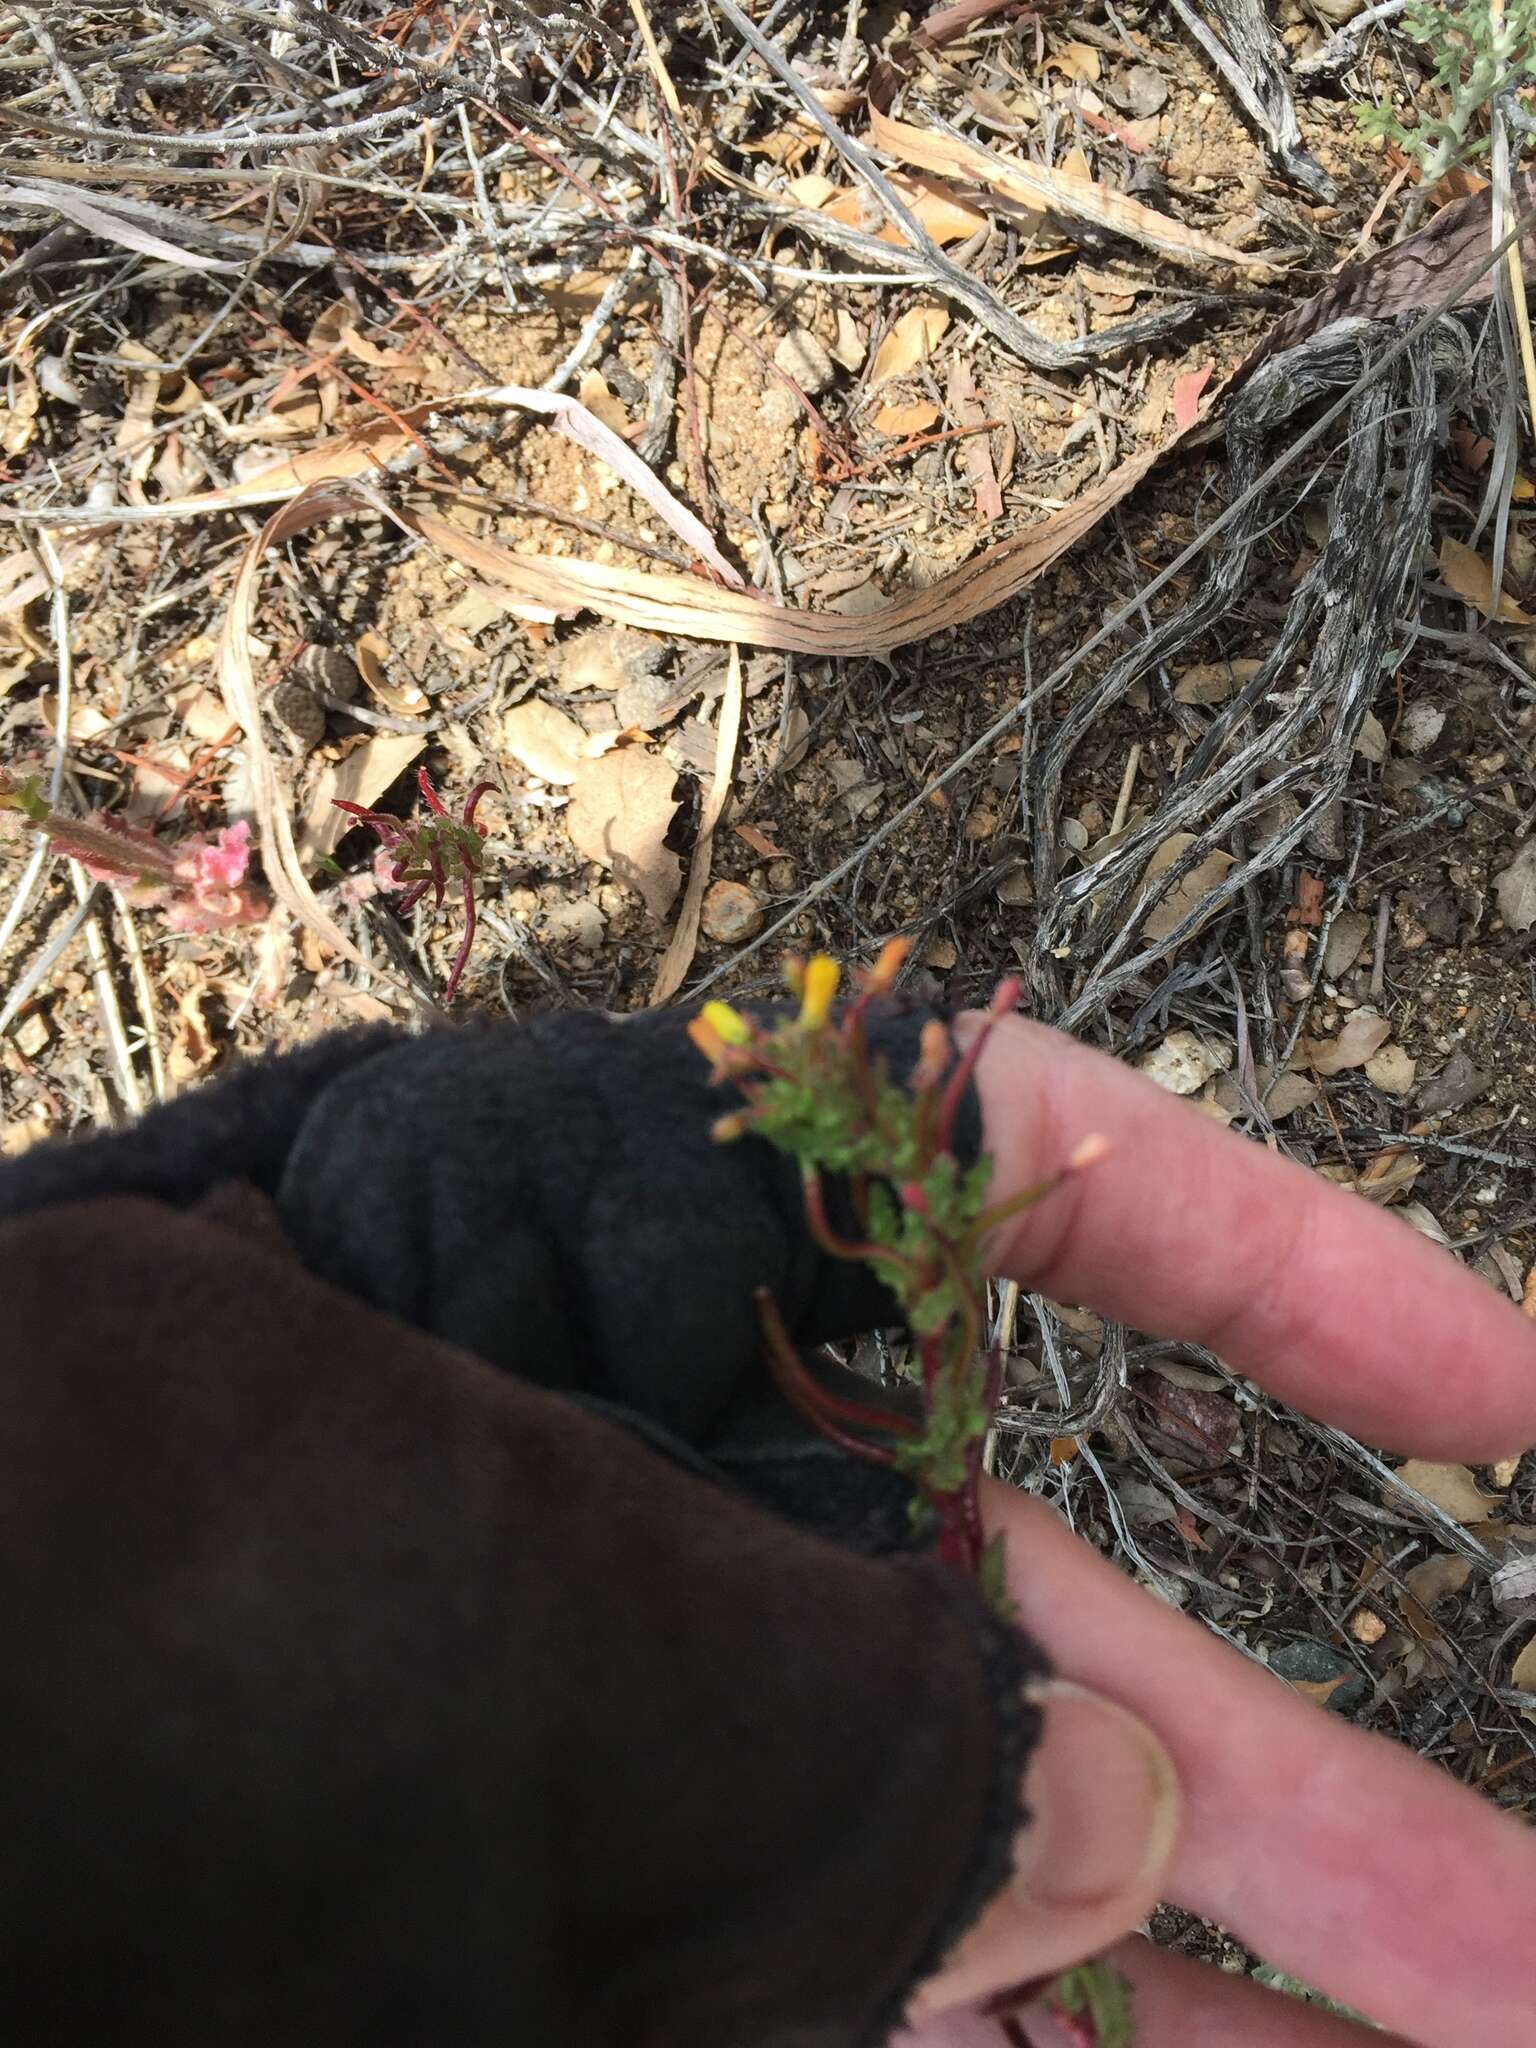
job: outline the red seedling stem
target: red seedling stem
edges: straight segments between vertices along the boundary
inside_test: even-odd
[[[444,989],[445,1004],[453,999],[471,952],[477,928],[475,883],[483,869],[484,835],[475,824],[475,809],[492,785],[483,780],[472,787],[457,819],[449,815],[423,767],[418,770],[417,783],[430,817],[410,827],[391,815],[344,799],[332,799],[335,806],[373,829],[388,852],[395,856],[390,881],[404,889],[397,907],[401,915],[408,915],[431,889],[435,908],[443,906],[448,882],[445,854],[457,865],[464,908],[464,931]]]

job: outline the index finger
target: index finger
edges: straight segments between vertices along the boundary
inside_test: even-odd
[[[993,1198],[1007,1197],[1061,1166],[1086,1136],[1099,1132],[1110,1142],[1106,1157],[998,1231],[995,1269],[1063,1301],[1089,1306],[1154,1335],[1196,1340],[1288,1402],[1383,1447],[1488,1462],[1536,1443],[1536,1325],[1442,1250],[1386,1212],[1211,1122],[1183,1102],[1115,1061],[1016,1015],[997,1022],[975,1073],[986,1143],[994,1159]]]

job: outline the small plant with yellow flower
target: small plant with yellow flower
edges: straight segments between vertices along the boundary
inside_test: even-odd
[[[911,1333],[923,1410],[921,1420],[850,1401],[821,1386],[801,1363],[771,1297],[759,1297],[769,1362],[783,1390],[823,1432],[860,1457],[894,1467],[915,1482],[918,1511],[931,1525],[941,1558],[981,1578],[990,1598],[1005,1608],[1000,1556],[985,1545],[977,1500],[983,1452],[999,1390],[1000,1356],[985,1340],[985,1242],[995,1227],[1041,1199],[1098,1155],[1099,1141],[1087,1141],[1060,1172],[1002,1203],[988,1204],[991,1162],[984,1154],[967,1167],[953,1150],[957,1118],[989,1030],[1018,1003],[1018,983],[1005,981],[966,1048],[958,1054],[947,1025],[935,1018],[923,1025],[917,1066],[909,1076],[894,1077],[871,1051],[867,1026],[870,1004],[890,993],[907,948],[894,941],[860,980],[855,998],[833,1017],[841,971],[827,955],[787,963],[786,978],[800,1001],[799,1015],[766,1027],[722,1002],[707,1003],[690,1033],[720,1079],[735,1083],[744,1104],[717,1122],[714,1135],[726,1141],[751,1133],[790,1153],[801,1166],[808,1223],[816,1242],[833,1258],[866,1262],[894,1296]],[[825,1175],[836,1175],[847,1190],[859,1234],[842,1237],[829,1217]]]
[[[900,1470],[915,1483],[915,1512],[932,1532],[939,1557],[978,1579],[993,1607],[1010,1617],[1000,1540],[985,1542],[978,1493],[985,1446],[1000,1388],[1001,1354],[986,1341],[986,1246],[990,1233],[1102,1156],[1104,1140],[1086,1137],[1058,1172],[1002,1202],[988,1202],[991,1162],[984,1153],[967,1166],[954,1151],[959,1114],[989,1031],[1018,1004],[1019,984],[1005,980],[963,1050],[936,1017],[923,1025],[916,1067],[897,1077],[870,1048],[869,1006],[891,993],[907,948],[893,941],[858,982],[854,998],[834,1015],[840,969],[827,955],[786,963],[786,976],[799,1014],[764,1024],[722,1002],[707,1003],[689,1031],[719,1081],[733,1083],[743,1101],[713,1127],[723,1143],[754,1134],[791,1155],[800,1164],[810,1233],[830,1257],[867,1263],[895,1297],[911,1335],[923,1406],[920,1419],[859,1403],[822,1385],[801,1361],[771,1295],[758,1295],[768,1363],[783,1392],[818,1429],[856,1456]],[[1089,1962],[1039,1990],[1058,2027],[1083,2048],[1121,2048],[1132,2039],[1127,1989],[1117,1970]],[[842,1236],[831,1219],[825,1176],[835,1176],[846,1193],[858,1235]]]

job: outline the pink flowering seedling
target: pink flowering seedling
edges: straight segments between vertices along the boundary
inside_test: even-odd
[[[0,809],[16,810],[46,835],[54,852],[79,861],[91,879],[110,885],[133,907],[155,909],[174,932],[203,933],[258,920],[266,914],[266,901],[247,881],[251,851],[249,824],[242,820],[211,835],[198,833],[168,844],[149,830],[99,810],[83,818],[66,817],[52,808],[43,793],[39,775],[18,782],[0,770]]]
[[[382,843],[376,870],[383,885],[403,890],[396,907],[402,915],[410,913],[430,889],[435,907],[442,907],[451,873],[459,881],[464,909],[464,932],[444,990],[445,1003],[453,998],[469,956],[477,926],[475,883],[483,871],[485,835],[474,823],[475,809],[491,785],[483,780],[470,789],[457,820],[445,809],[424,767],[418,771],[417,784],[428,807],[428,816],[411,825],[387,813],[343,799],[332,799],[335,806],[373,829]]]

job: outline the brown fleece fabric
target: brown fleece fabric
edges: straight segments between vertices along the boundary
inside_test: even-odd
[[[0,1616],[0,2033],[9,2048],[37,2043],[488,2048],[846,2048],[881,2038],[914,1981],[999,1879],[1032,1715],[1009,1716],[1029,1655],[953,1577],[922,1557],[871,1559],[822,1539],[659,1455],[629,1432],[347,1296],[297,1263],[263,1198],[249,1191],[188,1212],[130,1195],[49,1207],[0,1223]]]

